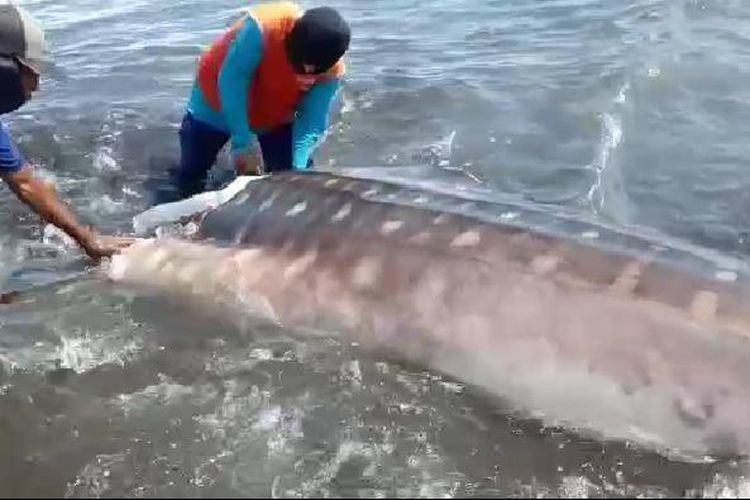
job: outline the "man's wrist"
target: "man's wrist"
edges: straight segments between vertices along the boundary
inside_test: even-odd
[[[70,235],[84,250],[88,250],[92,248],[96,245],[97,237],[96,232],[92,228],[84,226],[75,227]]]

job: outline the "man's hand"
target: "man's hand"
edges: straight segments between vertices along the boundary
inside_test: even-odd
[[[82,246],[83,249],[89,257],[95,260],[105,257],[109,257],[128,247],[137,241],[139,238],[128,237],[97,235],[92,236],[90,241],[85,242]]]
[[[265,172],[263,166],[262,158],[259,150],[255,150],[245,154],[235,154],[234,157],[235,170],[238,175],[264,175]]]

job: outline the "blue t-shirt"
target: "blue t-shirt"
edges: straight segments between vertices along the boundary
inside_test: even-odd
[[[6,125],[0,122],[0,175],[8,174],[16,172],[22,169],[26,162],[23,156],[11,137]]]

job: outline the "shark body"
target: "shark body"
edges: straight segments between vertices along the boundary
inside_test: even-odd
[[[312,172],[280,174],[249,182],[228,201],[206,212],[190,241],[163,238],[135,245],[114,260],[110,275],[116,281],[248,315],[291,328],[312,328],[340,334],[348,339],[441,372],[500,396],[551,424],[563,424],[611,438],[630,439],[665,452],[699,457],[705,454],[743,454],[750,450],[750,307],[747,274],[742,264],[722,261],[606,227],[564,220],[553,230],[554,215],[511,209],[491,201],[362,177]]]

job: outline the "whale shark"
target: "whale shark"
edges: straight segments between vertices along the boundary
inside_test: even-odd
[[[372,350],[373,356],[387,356],[441,373],[501,399],[549,425],[560,425],[604,439],[621,439],[689,460],[722,455],[745,455],[750,449],[750,310],[746,262],[637,228],[612,225],[557,208],[497,198],[488,189],[456,189],[456,183],[409,179],[364,169],[332,172],[308,171],[239,178],[222,194],[207,195],[179,216],[194,229],[178,237],[174,232],[142,240],[112,259],[107,276],[116,283],[231,314],[245,315],[295,331],[336,336]],[[157,223],[146,212],[133,221],[142,233],[149,233]]]

